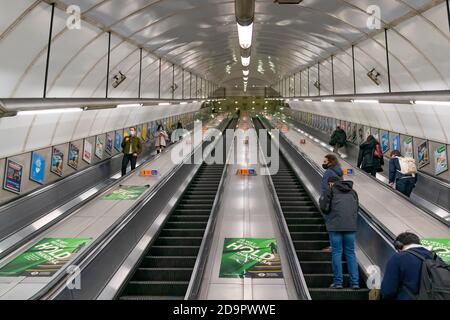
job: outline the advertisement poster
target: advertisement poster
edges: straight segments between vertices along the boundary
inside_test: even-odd
[[[446,145],[442,145],[436,149],[434,153],[435,171],[435,175],[439,175],[443,173],[444,172],[448,171],[449,167],[448,168],[447,149]]]
[[[395,151],[399,151],[401,150],[400,143],[400,134],[397,134],[393,136],[392,141],[392,149],[393,151],[397,150]]]
[[[428,141],[425,141],[418,146],[418,162],[419,168],[421,168],[430,163],[429,156],[429,152]]]
[[[30,180],[40,184],[44,184],[46,163],[45,158],[37,152],[33,152],[32,155],[31,163],[30,176]]]
[[[142,139],[144,142],[148,142],[147,137],[148,139],[148,135],[147,132],[148,134],[147,126],[145,123],[143,126],[142,132],[141,136],[142,134]]]
[[[111,155],[113,150],[113,146],[114,142],[113,143],[114,138],[112,133],[108,133],[106,136],[106,143],[105,150],[108,155]]]
[[[371,129],[371,134],[374,136],[377,141],[380,141],[380,129],[374,128]]]
[[[93,145],[86,139],[84,142],[84,149],[83,156],[83,160],[89,164],[91,164],[92,160],[93,152],[92,154]]]
[[[11,192],[19,194],[21,192],[21,188],[23,172],[23,166],[13,161],[7,159],[6,168],[4,182],[4,189]]]
[[[360,125],[358,125],[358,131],[357,142],[358,144],[362,144],[364,141],[364,126]]]
[[[389,132],[383,132],[381,139],[381,144],[382,152],[384,153],[388,152],[390,148],[389,143]]]
[[[140,139],[142,139],[142,126],[140,125],[138,126],[137,127],[137,137]]]
[[[97,136],[96,139],[96,149],[95,153],[96,157],[100,159],[101,161],[103,158],[103,156],[105,148],[105,141],[104,136]]]
[[[79,163],[80,157],[80,151],[78,147],[71,143],[70,142],[69,148],[68,161],[68,165],[72,168],[76,170],[78,170]]]
[[[450,239],[437,239],[429,238],[427,239],[423,239],[421,240],[421,244],[431,251],[434,251],[442,260],[448,264],[450,264]]]
[[[403,152],[404,157],[414,158],[413,147],[413,138],[411,137],[405,137],[404,141],[403,142]]]
[[[40,241],[6,265],[0,269],[0,277],[51,277],[55,274],[66,264],[84,247],[92,241],[92,238],[48,238]]]
[[[123,151],[122,150],[121,143],[122,145],[122,135],[118,132],[116,132],[115,137],[115,149],[119,152]]]
[[[148,186],[120,186],[118,189],[112,192],[105,196],[104,196],[103,200],[121,201],[136,200],[144,193],[148,190]]]
[[[224,247],[222,257],[220,273],[220,278],[270,278],[272,279],[283,278],[282,268],[276,239],[268,238],[227,238],[224,242]]]
[[[64,155],[59,149],[55,148],[53,148],[51,162],[51,172],[59,176],[63,176],[64,159]]]

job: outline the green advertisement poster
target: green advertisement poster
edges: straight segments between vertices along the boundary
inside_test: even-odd
[[[0,277],[18,277],[22,276],[31,277],[50,277],[60,270],[64,265],[70,261],[73,256],[77,253],[85,246],[92,241],[92,238],[48,238],[40,241],[25,252],[21,254],[9,263],[0,269]]]
[[[432,251],[436,252],[439,257],[448,264],[450,264],[450,239],[438,239],[428,238],[426,239],[422,239],[421,242],[423,246]]]
[[[220,273],[220,278],[273,278],[271,279],[283,278],[282,268],[276,239],[268,238],[226,238],[224,244]]]
[[[147,191],[149,187],[147,186],[120,186],[118,189],[105,196],[103,199],[106,200],[118,201],[129,200],[137,200],[143,193]]]

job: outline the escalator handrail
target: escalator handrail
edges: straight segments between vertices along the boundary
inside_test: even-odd
[[[212,244],[218,217],[218,213],[223,199],[223,195],[226,183],[229,178],[228,172],[229,170],[228,160],[232,155],[227,149],[227,157],[217,192],[212,206],[211,213],[199,251],[197,258],[185,297],[185,300],[197,300],[200,290],[204,272]],[[230,150],[234,143],[234,138],[233,141],[230,145]],[[225,144],[229,142],[225,140]]]
[[[270,175],[266,175],[265,177],[271,196],[271,200],[275,209],[275,214],[280,233],[286,248],[287,257],[293,278],[294,285],[298,296],[301,300],[312,300],[303,272],[300,265],[290,232],[285,219],[283,213],[275,187],[272,179]],[[260,145],[260,153],[262,157],[265,157]]]
[[[83,270],[88,266],[90,262],[94,260],[108,244],[133,218],[158,192],[194,154],[200,150],[206,137],[203,137],[202,142],[189,153],[179,164],[174,167],[155,185],[151,188],[143,198],[139,200],[130,208],[124,213],[124,215],[111,226],[98,238],[76,257],[71,263],[71,265],[75,265],[79,267],[79,270]],[[65,274],[63,268],[58,275],[53,279],[43,288],[30,299],[35,300],[43,299],[48,300],[57,296],[65,287],[73,277],[73,275]],[[172,145],[164,151],[164,154],[168,153],[176,145]],[[220,127],[222,127],[224,123],[230,123],[228,118],[222,121]],[[67,269],[67,265],[64,269]]]

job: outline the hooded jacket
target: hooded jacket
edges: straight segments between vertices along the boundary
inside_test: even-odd
[[[337,176],[341,178],[343,177],[343,172],[340,166],[338,164],[337,166],[333,166],[328,168],[325,172],[322,179],[321,186],[321,194],[323,194],[327,191],[329,190],[329,186],[328,182],[330,177]]]
[[[332,135],[331,137],[330,144],[330,145],[334,146],[338,145],[341,146],[345,146],[347,143],[347,137],[346,132],[342,129],[336,129]]]
[[[367,141],[360,145],[360,149],[359,153],[357,166],[363,169],[370,168],[380,169],[384,164],[384,159],[375,157],[374,154],[375,149],[378,143],[375,139],[371,141]]]
[[[339,181],[334,184],[333,188],[322,195],[320,199],[320,207],[325,217],[326,224],[328,232],[357,232],[357,220],[359,204],[358,194],[353,189],[353,181]]]

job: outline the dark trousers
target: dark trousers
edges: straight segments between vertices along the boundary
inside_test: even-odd
[[[122,176],[125,176],[127,171],[128,163],[131,162],[131,169],[133,172],[136,168],[137,161],[137,157],[136,157],[131,154],[125,154],[123,158],[122,167]]]
[[[374,177],[376,177],[377,171],[377,169],[375,167],[371,166],[369,167],[367,167],[363,168],[364,171],[370,174]]]
[[[396,190],[400,192],[405,195],[405,196],[410,197],[415,186],[415,183],[414,178],[403,178],[405,179],[400,179],[396,180]]]

